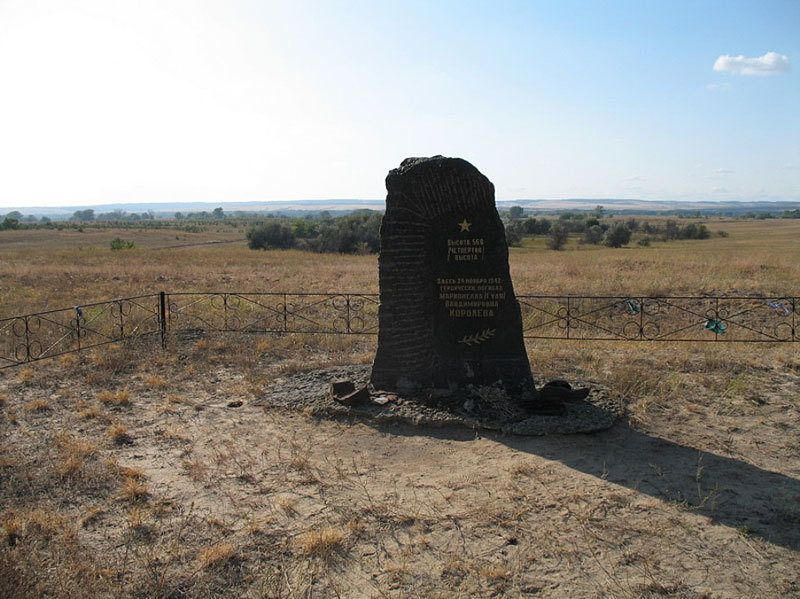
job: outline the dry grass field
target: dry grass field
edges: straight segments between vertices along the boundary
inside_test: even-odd
[[[221,335],[170,341],[168,351],[147,340],[102,348],[0,371],[0,597],[549,597],[700,598],[800,596],[800,351],[795,344],[723,344],[545,341],[528,343],[535,379],[583,380],[603,385],[626,401],[627,418],[610,430],[596,434],[526,438],[455,428],[431,429],[324,420],[258,405],[261,390],[294,372],[333,365],[369,363],[375,348],[371,337]],[[155,291],[377,291],[377,257],[250,251],[242,242],[164,249],[168,246],[240,239],[243,232],[89,231],[0,231],[0,317]],[[706,222],[712,231],[725,230],[730,236],[617,249],[571,244],[563,251],[548,251],[540,240],[511,252],[512,277],[518,294],[800,294],[800,221]],[[109,241],[118,236],[136,242],[133,250],[110,251]]]

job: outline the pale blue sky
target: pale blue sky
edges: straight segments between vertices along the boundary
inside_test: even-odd
[[[774,2],[226,2],[0,0],[0,206],[51,206],[117,202],[216,201],[385,197],[384,176],[405,157],[440,154],[468,159],[495,182],[498,199],[585,197],[685,200],[800,200],[800,1]]]

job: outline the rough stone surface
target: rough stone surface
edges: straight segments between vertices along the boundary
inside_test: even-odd
[[[299,410],[320,418],[356,418],[379,424],[400,423],[431,427],[464,426],[469,428],[501,431],[508,434],[535,436],[557,433],[567,434],[589,432],[610,428],[624,411],[621,399],[612,397],[607,389],[593,383],[574,381],[578,386],[592,386],[587,400],[564,403],[564,414],[559,416],[532,414],[526,411],[498,385],[467,387],[442,396],[434,392],[397,393],[371,390],[369,401],[359,405],[346,406],[332,399],[330,391],[330,380],[350,380],[357,389],[367,384],[370,372],[368,365],[335,367],[293,374],[275,380],[265,391],[256,403],[268,407]]]
[[[493,184],[473,166],[462,159],[437,157],[407,159],[387,176],[386,211],[382,222],[379,264],[380,301],[378,346],[370,379],[375,388],[398,391],[438,388],[452,390],[469,384],[483,385],[499,383],[508,391],[518,395],[534,393],[534,387],[523,339],[520,309],[515,297],[508,266],[508,252],[503,225],[496,210]]]

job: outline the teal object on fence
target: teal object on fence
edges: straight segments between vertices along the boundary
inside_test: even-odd
[[[727,325],[721,320],[717,319],[708,319],[705,324],[705,329],[710,331],[716,334],[724,334],[727,329]]]

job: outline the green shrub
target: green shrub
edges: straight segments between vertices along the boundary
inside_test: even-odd
[[[631,230],[626,224],[619,222],[621,223],[615,223],[605,234],[604,244],[610,247],[618,248],[628,244],[631,238]]]
[[[524,228],[520,221],[512,221],[505,224],[505,231],[506,241],[509,246],[521,247],[522,243]]]
[[[685,239],[706,239],[710,237],[710,233],[704,224],[698,224],[692,223],[684,227],[680,232],[679,237]]]
[[[551,224],[550,220],[543,218],[537,219],[533,217],[528,217],[523,223],[523,229],[525,234],[547,234],[550,230]]]
[[[271,222],[266,224],[251,227],[247,232],[248,247],[251,249],[288,249],[294,247],[296,242],[296,238],[290,227],[282,222]]]
[[[561,250],[566,243],[568,238],[568,230],[562,223],[556,223],[550,227],[550,237],[547,243],[548,248],[555,250]]]
[[[111,250],[118,250],[133,249],[135,246],[134,242],[121,239],[118,237],[111,241],[110,246]]]
[[[352,214],[331,220],[322,224],[317,237],[309,241],[309,245],[313,251],[331,253],[377,253],[380,248],[380,237],[379,232],[382,219],[382,213],[370,211],[359,211]]]
[[[582,243],[598,244],[602,241],[604,236],[604,232],[602,228],[599,224],[595,224],[590,226],[585,230],[581,239]]]

